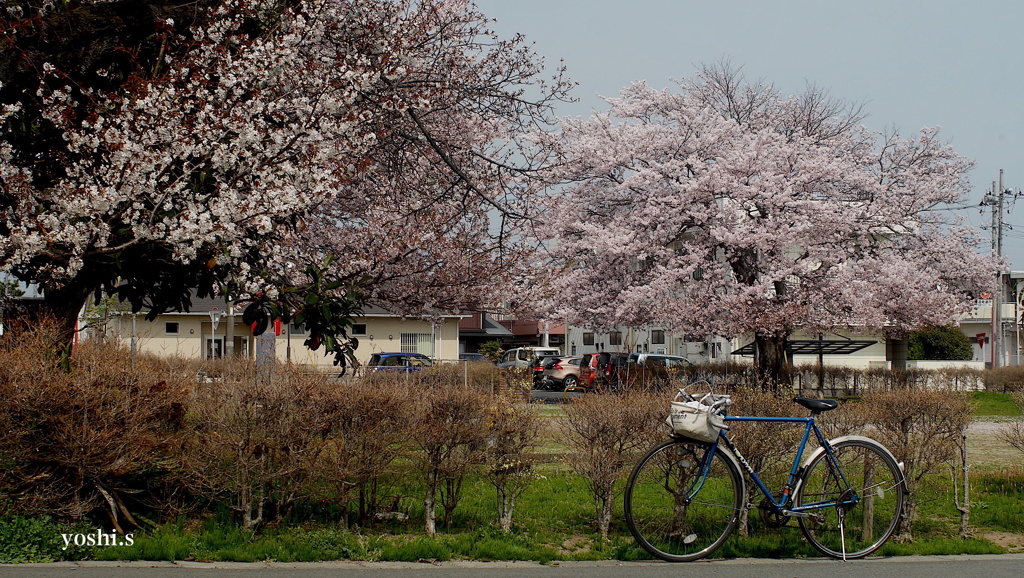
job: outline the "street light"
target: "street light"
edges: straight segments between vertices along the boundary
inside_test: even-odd
[[[209,312],[212,326],[211,345],[211,354],[215,352],[216,338],[216,331],[223,314],[218,308],[214,307]],[[214,357],[212,354],[210,358]]]

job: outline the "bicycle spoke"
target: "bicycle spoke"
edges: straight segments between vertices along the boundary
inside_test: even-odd
[[[823,452],[805,470],[800,489],[795,498],[796,506],[820,515],[819,519],[801,518],[799,524],[810,543],[825,554],[846,560],[866,556],[882,545],[894,532],[903,508],[903,476],[899,468],[884,449],[876,443],[868,440],[855,439],[842,441],[832,446],[836,464]]]
[[[627,524],[640,545],[657,558],[672,561],[690,561],[706,556],[719,547],[735,527],[742,502],[741,480],[735,465],[718,450],[706,474],[701,469],[708,446],[684,441],[671,441],[656,447],[635,468],[627,484],[625,502]]]

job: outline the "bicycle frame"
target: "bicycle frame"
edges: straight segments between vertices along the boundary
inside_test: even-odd
[[[802,459],[812,430],[817,440],[828,456],[827,463],[832,474],[848,493],[849,499],[842,502],[844,504],[856,503],[859,499],[851,487],[833,455],[832,448],[817,426],[813,417],[802,418],[790,417],[765,417],[723,416],[726,422],[759,422],[804,424],[804,431],[785,485],[782,489],[779,500],[760,478],[724,430],[720,432],[719,436],[705,456],[705,464],[701,467],[707,475],[707,464],[710,464],[719,443],[724,442],[729,451],[733,454],[771,506],[778,512],[786,516],[807,517],[814,516],[808,511],[840,505],[836,500],[817,502],[792,508],[792,498],[798,488],[803,468]],[[703,480],[698,486],[703,485]]]

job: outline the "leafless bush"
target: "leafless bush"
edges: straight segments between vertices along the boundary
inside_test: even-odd
[[[667,437],[668,432],[663,423],[667,414],[668,400],[665,395],[656,395],[639,392],[630,392],[621,394],[589,394],[565,406],[566,417],[562,423],[563,438],[567,447],[566,461],[575,472],[584,478],[595,499],[597,525],[603,537],[608,538],[618,484],[641,454],[655,442]]]
[[[123,531],[124,523],[138,525],[131,511],[139,503],[132,498],[145,496],[164,472],[165,450],[181,425],[185,392],[189,384],[184,374],[154,372],[151,358],[134,358],[122,349],[94,342],[82,344],[71,359],[61,363],[56,345],[62,332],[57,323],[44,322],[0,341],[0,426],[0,462],[5,466],[0,474],[0,491],[7,495],[15,508],[31,513],[49,513],[79,519],[95,511],[105,511],[115,529]]]
[[[534,458],[533,451],[537,448],[539,432],[539,418],[537,413],[514,395],[502,395],[491,398],[490,421],[484,455],[484,477],[495,487],[497,494],[498,520],[500,528],[508,533],[511,529],[514,509],[517,500],[537,476],[533,471]]]
[[[816,418],[816,423],[826,438],[830,440],[842,436],[863,433],[867,425],[867,417],[863,407],[856,398],[840,402],[836,409],[819,414]]]
[[[1024,452],[1024,419],[1017,419],[1002,427],[998,434],[999,439],[1019,451]],[[1024,392],[1019,392],[1011,395],[1013,400],[1017,407],[1024,411]]]
[[[324,404],[327,425],[326,446],[318,465],[318,475],[333,488],[332,496],[343,512],[341,522],[347,526],[347,514],[352,500],[356,501],[356,514],[359,522],[365,524],[379,514],[398,511],[396,496],[390,492],[395,479],[394,462],[401,456],[410,434],[410,428],[414,419],[410,390],[405,384],[383,379],[374,380],[371,386],[367,378],[334,385],[324,392],[327,399]]]
[[[255,364],[237,364],[239,369],[212,382],[198,384],[192,397],[186,423],[187,432],[179,458],[179,472],[185,482],[212,498],[225,498],[233,509],[240,513],[244,529],[253,529],[265,521],[268,505],[273,504],[281,513],[308,491],[313,465],[326,447],[322,433],[327,429],[323,400],[317,393],[321,378],[297,376],[275,376],[271,379],[257,379]]]
[[[1004,366],[984,372],[984,381],[986,390],[991,391],[997,391],[1003,393],[1011,393],[1024,391],[1024,366]]]
[[[792,424],[765,422],[731,422],[729,435],[754,470],[770,488],[782,488],[791,469],[794,452],[804,430]],[[734,406],[729,411],[734,415],[765,417],[790,417],[803,410],[792,402],[792,395],[782,395],[758,388],[742,388],[733,393]],[[755,504],[759,502],[760,490],[753,484],[748,484],[745,504]],[[743,508],[739,529],[741,535],[747,536],[750,530],[749,509]]]
[[[907,486],[909,492],[904,518],[898,531],[898,539],[909,542],[913,539],[911,524],[916,516],[921,484],[926,476],[958,456],[958,445],[970,422],[973,407],[967,394],[925,389],[894,389],[889,391],[871,392],[865,395],[861,403],[868,423],[875,431],[873,436],[890,449],[898,460],[904,463]]]
[[[508,395],[517,396],[524,401],[530,401],[533,382],[533,374],[532,369],[524,368],[507,368],[500,370],[502,381],[502,395]]]
[[[427,385],[435,384],[439,385],[467,387],[476,391],[489,394],[498,392],[502,385],[501,371],[494,364],[487,362],[460,362],[439,364],[422,371],[413,373],[412,377],[419,383]]]
[[[444,518],[445,524],[450,526],[453,512],[460,500],[462,483],[466,474],[481,463],[487,428],[487,397],[473,389],[437,386],[423,389],[412,406],[411,441],[417,452],[414,457],[425,479],[425,530],[427,534],[436,534],[436,514],[438,495],[445,511]]]

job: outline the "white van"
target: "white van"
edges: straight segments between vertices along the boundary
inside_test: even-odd
[[[522,347],[508,350],[503,353],[497,365],[498,368],[523,368],[530,367],[530,362],[537,357],[562,355],[561,351],[557,348],[553,347]]]

